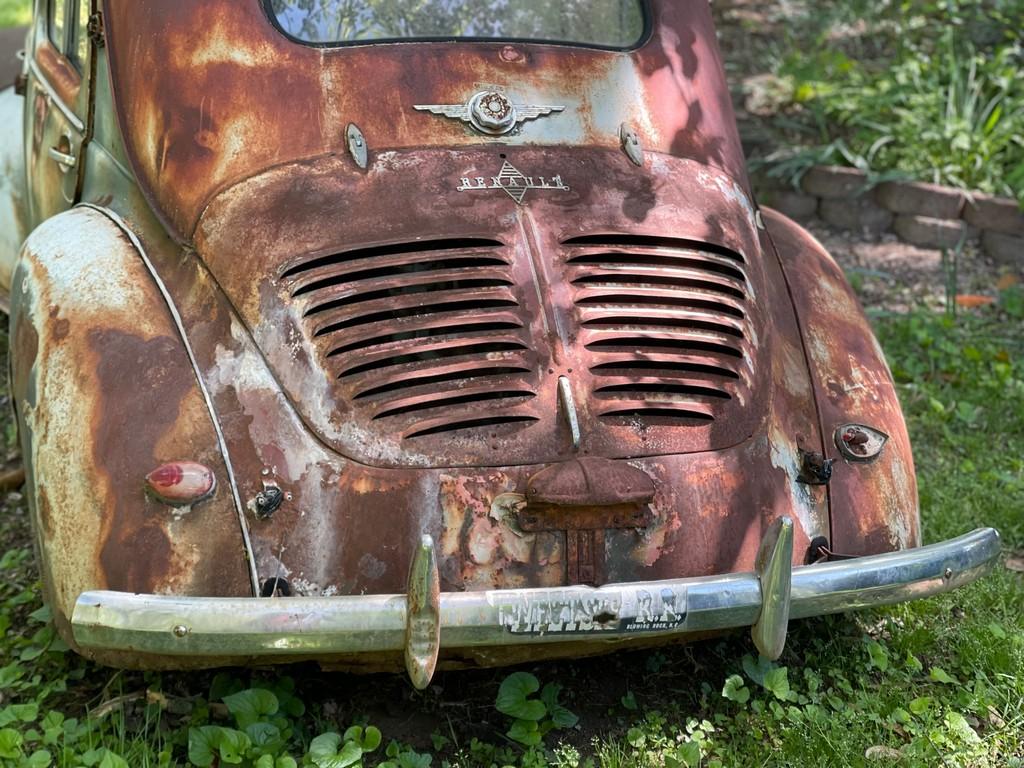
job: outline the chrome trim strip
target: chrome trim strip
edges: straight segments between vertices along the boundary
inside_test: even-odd
[[[34,57],[30,57],[29,62],[29,69],[37,81],[64,117],[77,132],[81,133],[85,133],[85,124],[65,103],[57,93],[39,67]]]
[[[201,372],[182,320],[173,299],[149,258],[142,243],[123,219],[112,210],[89,203],[82,203],[78,206],[95,210],[109,219],[124,232],[137,251],[155,283],[166,304],[181,338],[213,425],[219,448],[222,454],[228,476],[228,481],[237,513],[244,543],[250,578],[254,596],[260,595],[260,589],[254,554],[245,513],[245,508],[242,503],[228,449],[212,399]]]
[[[295,598],[198,598],[97,591],[81,594],[71,617],[75,641],[84,649],[153,654],[168,657],[205,657],[212,666],[220,659],[259,657],[263,660],[387,651],[402,652],[407,642],[407,596],[402,594]],[[613,642],[635,637],[668,637],[753,625],[761,615],[763,595],[757,574],[749,572],[705,577],[588,587],[484,591],[440,594],[440,645],[442,649],[558,642]],[[944,542],[919,548],[792,569],[791,616],[797,618],[894,603],[942,593],[971,582],[990,570],[1000,554],[999,533],[988,527]],[[579,620],[568,633],[553,627],[575,613]],[[651,619],[652,598],[666,610]]]

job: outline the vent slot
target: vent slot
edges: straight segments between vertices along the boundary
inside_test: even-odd
[[[610,265],[635,266],[671,269],[705,270],[742,281],[746,279],[742,271],[727,263],[718,260],[691,258],[687,255],[665,255],[645,253],[617,252],[602,252],[572,257],[568,262],[575,265],[605,266]]]
[[[599,415],[603,418],[629,420],[642,419],[667,420],[674,422],[681,420],[706,423],[714,421],[714,415],[682,407],[659,406],[655,407],[643,406],[644,407],[625,408],[606,411]]]
[[[653,318],[645,324],[642,319],[633,316],[612,315],[584,321],[582,325],[586,327],[609,327],[626,330],[634,330],[640,328],[655,330],[662,328],[666,329],[677,328],[689,328],[725,334],[739,338],[743,338],[743,330],[730,324],[688,317],[663,317]]]
[[[398,332],[394,332],[380,336],[372,336],[331,349],[327,354],[328,357],[377,346],[396,344],[415,339],[428,339],[450,335],[453,329],[451,325],[445,325]],[[522,327],[521,323],[512,321],[476,323],[464,323],[458,327],[464,333],[473,334],[514,329]]]
[[[742,288],[693,278],[670,275],[631,275],[624,273],[612,274],[590,275],[578,278],[572,283],[585,286],[602,285],[620,290],[630,285],[649,286],[665,286],[671,288],[695,289],[725,294],[742,300],[746,297]]]
[[[450,238],[422,241],[392,243],[363,247],[312,258],[301,262],[286,269],[280,276],[283,281],[300,274],[322,267],[364,259],[372,259],[402,254],[409,254],[419,257],[425,254],[438,251],[489,248],[499,248],[504,245],[499,241],[487,238]]]
[[[501,258],[474,257],[470,258],[446,258],[412,264],[400,264],[342,272],[318,279],[299,286],[293,291],[292,296],[297,297],[310,292],[338,285],[412,274],[437,271],[458,270],[475,267],[484,267],[501,266],[505,264]]]
[[[620,337],[600,340],[588,344],[586,348],[599,350],[604,348],[637,350],[646,349],[668,349],[683,352],[699,351],[739,358],[743,357],[742,350],[723,344],[684,338],[662,338],[646,336]]]
[[[379,311],[352,317],[345,320],[329,323],[315,331],[314,336],[322,336],[346,329],[369,324],[381,324],[406,318],[421,317],[448,312],[474,312],[480,310],[509,308],[517,306],[517,302],[511,299],[480,299],[476,300],[443,302],[431,305]]]
[[[707,376],[720,376],[731,379],[740,379],[740,374],[731,369],[714,365],[670,360],[633,359],[620,361],[607,362],[594,366],[590,369],[596,376],[617,376],[628,375],[634,371],[662,372],[661,380],[666,380],[669,374],[693,374]]]
[[[594,391],[599,395],[609,393],[624,393],[634,396],[630,399],[642,398],[646,400],[648,395],[672,395],[706,397],[730,400],[732,395],[721,389],[702,386],[670,383],[662,381],[654,381],[652,382],[637,382],[599,387]]]
[[[580,305],[592,305],[622,307],[641,306],[654,306],[677,307],[691,309],[704,309],[741,318],[745,316],[744,312],[741,308],[711,300],[686,296],[675,296],[664,293],[659,293],[650,295],[634,294],[621,292],[613,293],[578,296],[576,303]]]
[[[494,354],[527,349],[526,345],[517,341],[502,341],[477,344],[469,344],[398,355],[391,355],[375,361],[361,364],[345,369],[339,375],[340,379],[383,368],[423,362],[431,362],[457,356],[470,356],[487,357]]]
[[[507,279],[464,279],[416,285],[409,285],[378,290],[368,291],[315,305],[304,313],[308,317],[333,309],[343,308],[354,304],[411,295],[444,291],[461,291],[478,288],[488,288],[509,286],[513,283]]]
[[[536,396],[532,391],[500,391],[483,391],[469,394],[425,400],[387,408],[373,416],[374,420],[439,408],[517,398],[521,399],[530,399]]]
[[[518,424],[527,424],[539,421],[538,417],[530,415],[513,415],[511,416],[467,419],[428,426],[411,432],[404,437],[408,439],[472,429],[481,429]]]
[[[512,376],[529,373],[529,368],[504,364],[490,367],[465,367],[443,373],[428,376],[412,373],[404,377],[364,389],[354,394],[354,400],[392,393],[397,391],[433,387],[440,385],[452,385],[485,377]]]
[[[572,246],[632,247],[641,248],[665,248],[677,250],[691,250],[719,255],[741,263],[745,261],[742,255],[726,247],[717,244],[672,237],[626,234],[596,234],[573,237],[562,241],[563,245]]]

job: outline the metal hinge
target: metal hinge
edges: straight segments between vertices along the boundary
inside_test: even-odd
[[[87,26],[87,31],[89,39],[99,48],[105,47],[105,38],[103,18],[102,12],[98,11],[90,15]]]

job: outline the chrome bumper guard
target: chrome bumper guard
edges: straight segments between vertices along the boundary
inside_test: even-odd
[[[412,560],[408,594],[280,598],[200,598],[99,591],[82,593],[71,617],[75,641],[84,649],[133,652],[164,656],[255,657],[265,660],[403,650],[411,681],[420,689],[429,684],[441,649],[557,642],[617,642],[628,638],[669,636],[751,626],[754,642],[764,656],[777,659],[784,647],[789,620],[905,601],[949,591],[974,580],[991,569],[1000,552],[999,534],[992,528],[980,529],[954,539],[918,548],[803,567],[792,567],[793,529],[790,519],[777,520],[763,539],[754,572],[637,583],[452,593],[441,593],[433,541],[425,535]]]

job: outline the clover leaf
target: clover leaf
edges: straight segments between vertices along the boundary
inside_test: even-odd
[[[537,720],[517,719],[507,732],[507,736],[511,739],[526,746],[540,746],[542,739],[542,735]]]
[[[543,701],[528,698],[540,689],[540,684],[536,677],[526,672],[514,672],[501,683],[495,705],[499,712],[517,719],[532,721],[540,721],[547,713],[547,708]]]
[[[789,695],[790,689],[788,678],[788,669],[785,667],[776,667],[765,674],[763,686],[769,691],[774,694],[777,699],[785,701]]]
[[[271,691],[255,688],[224,696],[222,700],[234,717],[239,728],[243,730],[267,716],[275,715],[279,709],[278,699]]]
[[[375,726],[369,726],[364,729],[359,726],[352,726],[344,733],[343,740],[346,742],[352,742],[358,745],[364,753],[372,752],[380,746],[382,739],[382,734]]]
[[[727,678],[722,691],[722,696],[741,705],[747,703],[750,698],[750,691],[744,684],[743,678],[739,675],[734,674]]]
[[[360,745],[354,741],[343,741],[342,736],[333,732],[328,732],[313,739],[310,748],[309,757],[318,768],[345,768],[360,761],[364,751]]]

